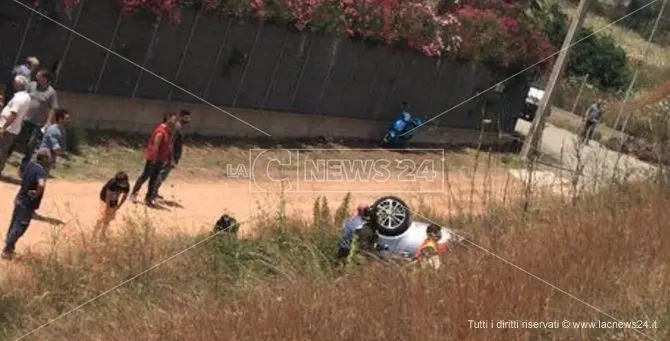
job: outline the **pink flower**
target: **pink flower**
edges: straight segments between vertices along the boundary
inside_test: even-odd
[[[440,56],[446,53],[469,59],[495,60],[502,65],[520,64],[532,59],[537,60],[545,57],[544,53],[551,48],[547,38],[525,16],[521,0],[455,0],[456,8],[452,12],[438,15],[433,0],[202,0],[206,9],[221,11],[228,15],[255,17],[260,19],[277,18],[291,22],[294,27],[300,30],[315,28],[350,37],[358,37],[391,44],[400,44],[429,56]],[[120,0],[124,14],[131,14],[138,10],[149,10],[174,22],[178,22],[180,17],[179,6],[182,0]],[[75,6],[82,0],[61,0],[67,6]]]

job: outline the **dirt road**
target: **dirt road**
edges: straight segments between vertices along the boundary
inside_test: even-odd
[[[128,203],[124,206],[111,227],[112,234],[118,230],[124,219],[146,216],[153,222],[158,232],[171,233],[177,232],[194,233],[210,228],[220,215],[226,212],[241,220],[253,214],[257,217],[269,216],[277,211],[281,190],[277,184],[265,184],[266,192],[251,193],[249,180],[200,181],[194,179],[190,181],[169,181],[163,186],[162,193],[170,204],[162,209],[148,209],[144,205]],[[383,195],[399,195],[410,205],[417,205],[420,201],[441,213],[451,213],[461,209],[479,211],[486,200],[510,196],[518,182],[503,174],[480,175],[473,178],[461,173],[449,174],[443,183],[421,184],[423,191],[430,189],[438,193],[416,193],[422,189],[415,184],[403,184],[407,191],[398,194],[399,185],[386,184],[326,183],[311,186],[310,191],[303,188],[302,192],[284,192],[287,213],[311,218],[314,200],[318,196],[326,196],[331,210],[335,211],[347,193],[343,190],[351,189],[352,206],[359,202],[370,202]],[[82,233],[91,233],[99,208],[98,195],[102,184],[97,182],[74,182],[55,179],[49,181],[44,200],[38,213],[42,218],[35,220],[17,246],[17,252],[29,251],[38,252],[50,244],[55,234],[62,242]],[[0,182],[0,233],[5,233],[13,208],[12,202],[18,188],[15,184]],[[251,231],[248,224],[242,224],[240,235],[248,235]],[[439,190],[444,184],[444,191]]]

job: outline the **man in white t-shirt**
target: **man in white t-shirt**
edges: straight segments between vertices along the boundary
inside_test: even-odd
[[[15,92],[12,98],[2,110],[0,114],[0,175],[1,175],[8,157],[8,152],[14,141],[21,131],[22,124],[30,107],[31,100],[30,96],[26,90],[30,80],[23,75],[19,75],[14,78],[14,86]]]

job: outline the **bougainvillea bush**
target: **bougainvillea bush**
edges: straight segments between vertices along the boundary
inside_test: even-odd
[[[532,66],[546,72],[551,67],[555,51],[548,38],[539,27],[526,17],[524,9],[521,3],[510,1],[483,1],[473,0],[462,4],[455,9],[455,15],[461,23],[461,28],[458,32],[463,42],[461,46],[460,56],[481,61],[491,65],[514,70],[522,70]]]
[[[456,0],[451,10],[438,15],[433,1],[427,0],[119,0],[124,14],[130,15],[139,11],[147,11],[178,24],[181,10],[185,8],[197,8],[228,16],[255,18],[288,25],[300,31],[310,31],[410,48],[428,56],[438,56],[479,61],[506,69],[516,69],[537,63],[552,53],[548,38],[526,16],[521,5],[512,0]],[[71,7],[81,0],[61,0]]]
[[[223,0],[203,0],[203,5],[207,8],[228,15],[232,13],[246,13],[250,8],[255,17],[289,23],[294,28],[362,39],[373,42],[408,46],[430,56],[440,56],[446,51],[457,51],[460,40],[456,35],[458,21],[451,13],[437,15],[434,7],[425,0],[247,0],[237,0],[233,1]]]

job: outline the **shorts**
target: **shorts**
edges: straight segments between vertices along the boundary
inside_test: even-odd
[[[106,202],[102,201],[101,200],[100,212],[100,216],[99,218],[102,222],[107,223],[111,222],[115,219],[118,208],[113,208],[109,206]]]

